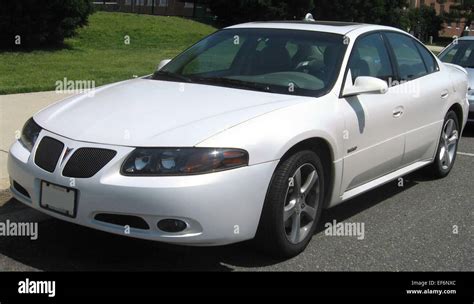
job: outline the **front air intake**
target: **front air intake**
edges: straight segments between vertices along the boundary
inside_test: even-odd
[[[128,226],[131,228],[143,230],[149,230],[150,228],[146,221],[140,217],[128,215],[108,214],[101,213],[96,215],[94,219],[98,221],[115,225],[124,227]]]
[[[24,196],[28,198],[31,198],[29,193],[28,192],[25,188],[15,181],[13,181],[13,188],[17,191]]]

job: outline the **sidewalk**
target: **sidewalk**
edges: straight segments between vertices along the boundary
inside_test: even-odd
[[[426,47],[431,51],[435,53],[440,53],[444,48],[445,47],[429,45]]]
[[[0,95],[0,191],[9,188],[9,183],[7,171],[7,152],[15,140],[15,136],[20,133],[23,126],[27,119],[44,107],[68,97],[73,94],[59,94],[53,91],[54,92],[46,92],[19,94],[7,95]]]

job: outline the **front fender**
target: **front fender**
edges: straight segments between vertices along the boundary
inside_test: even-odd
[[[339,160],[342,156],[344,124],[343,115],[338,115],[337,100],[330,99],[328,95],[326,98],[309,98],[309,101],[268,113],[262,116],[252,119],[218,134],[198,144],[197,147],[228,147],[245,149],[250,153],[249,166],[281,159],[285,153],[298,143],[310,138],[320,138],[329,143],[334,161]]]

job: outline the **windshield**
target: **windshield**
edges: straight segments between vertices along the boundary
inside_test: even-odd
[[[457,42],[450,45],[444,52],[440,54],[439,58],[444,62],[449,63],[456,64],[466,68],[474,68],[474,41],[466,40],[458,40]]]
[[[321,96],[327,93],[333,86],[339,72],[346,46],[342,35],[308,31],[273,29],[227,29],[218,32],[204,39],[177,57],[162,69],[153,75],[153,79],[160,80],[197,83],[284,94],[308,96]]]

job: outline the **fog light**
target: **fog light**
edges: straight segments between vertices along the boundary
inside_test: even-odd
[[[183,231],[187,228],[187,224],[184,221],[172,219],[166,219],[158,222],[158,225],[157,225],[159,229],[165,232],[173,233],[177,233]]]

